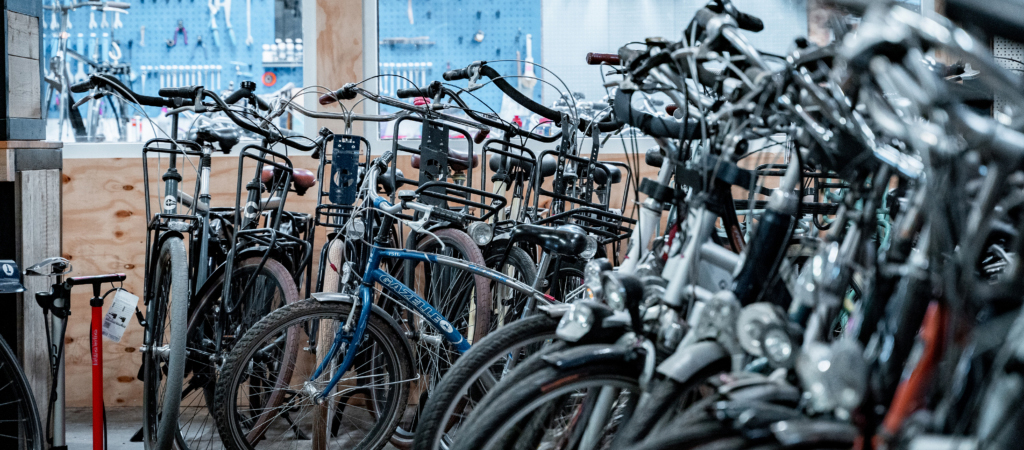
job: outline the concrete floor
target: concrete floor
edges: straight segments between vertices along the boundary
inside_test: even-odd
[[[139,450],[144,449],[144,444],[140,442],[130,442],[131,437],[141,428],[142,409],[133,407],[107,407],[107,416],[108,450]],[[90,408],[68,408],[67,413],[67,444],[69,450],[92,450],[92,417]],[[395,450],[395,448],[389,443],[384,450]]]
[[[108,450],[136,449],[140,450],[144,448],[143,442],[133,443],[129,439],[141,428],[142,408],[126,407],[107,407],[107,418]],[[91,408],[67,408],[68,421],[67,426],[67,443],[69,450],[92,450],[92,415]]]

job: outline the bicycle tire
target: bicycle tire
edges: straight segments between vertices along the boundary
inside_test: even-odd
[[[184,375],[189,292],[188,267],[184,245],[181,237],[171,236],[164,240],[156,257],[153,282],[149,287],[156,290],[151,298],[147,314],[147,326],[144,343],[147,350],[143,356],[144,406],[144,440],[148,450],[169,450],[173,444],[178,431],[177,420]],[[161,364],[161,353],[166,353],[166,371]],[[166,382],[161,392],[161,380]]]
[[[0,339],[0,405],[4,405],[0,410],[0,431],[0,448],[7,448],[23,450],[42,450],[44,439],[39,416],[33,393],[23,370],[14,352],[3,339]],[[13,432],[18,434],[9,434]]]
[[[305,320],[335,320],[340,323],[351,313],[351,303],[335,302],[324,303],[309,299],[277,309],[248,330],[229,355],[217,383],[215,404],[218,430],[226,447],[231,450],[250,450],[254,448],[251,438],[258,444],[266,441],[268,449],[276,446],[266,437],[274,423],[259,422],[264,417],[276,419],[304,407],[316,408],[305,387],[314,369],[320,364],[316,359],[303,367],[309,374],[292,372],[290,381],[299,383],[298,389],[283,388],[281,380],[273,380],[274,390],[290,392],[293,396],[284,407],[285,411],[275,415],[272,411],[258,411],[257,425],[266,423],[261,430],[243,430],[237,418],[245,415],[237,410],[243,401],[237,396],[242,387],[243,378],[252,367],[251,361],[257,352],[266,352],[265,340],[270,338],[277,343],[276,332],[289,334],[304,328],[295,325]],[[361,347],[375,352],[371,358],[386,357],[396,371],[382,386],[395,386],[384,409],[373,409],[382,420],[377,420],[357,445],[343,446],[347,450],[378,450],[386,445],[399,420],[408,399],[410,381],[415,377],[411,357],[402,341],[404,339],[378,310],[374,309],[370,317]],[[293,428],[307,429],[307,423],[296,423]],[[352,380],[365,381],[366,377],[356,375]],[[340,382],[335,389],[344,389],[347,385]],[[291,432],[293,427],[289,425],[281,433]],[[300,420],[308,415],[299,415]],[[355,364],[351,370],[358,370]],[[295,401],[302,394],[302,400]]]
[[[186,368],[182,388],[182,398],[179,412],[176,442],[178,450],[209,446],[219,439],[212,415],[214,409],[214,394],[218,364],[214,361],[222,361],[231,349],[231,341],[217,338],[217,318],[213,308],[221,303],[222,288],[225,277],[223,271],[219,271],[202,287],[196,298],[194,310],[190,314],[186,347]],[[232,322],[232,330],[220,330],[220,334],[240,335],[269,312],[282,306],[299,301],[298,288],[290,272],[282,263],[274,259],[267,259],[245,299],[240,299],[243,312],[239,322]],[[232,288],[233,295],[239,295],[249,277],[259,267],[262,257],[250,257],[237,262],[233,267],[232,283],[237,285]],[[284,358],[294,360],[299,342],[289,342],[288,351]],[[218,351],[214,345],[219,339],[223,345]],[[291,365],[282,366],[287,370]]]
[[[629,392],[625,402],[618,404],[627,409],[630,401],[634,403],[640,392],[638,382],[641,367],[637,364],[595,363],[560,370],[549,365],[535,372],[503,390],[496,396],[483,409],[476,411],[472,420],[467,426],[468,433],[461,434],[451,448],[455,450],[506,448],[512,445],[518,449],[537,448],[537,441],[523,443],[523,439],[534,439],[550,435],[546,430],[536,428],[548,426],[556,421],[549,418],[556,411],[566,409],[562,398],[575,400],[593,398],[597,393],[591,390],[584,396],[570,394],[575,390],[611,387]],[[516,439],[516,443],[502,442],[503,439]],[[586,406],[569,406],[570,410]]]
[[[422,450],[438,450],[444,435],[449,434],[455,425],[453,415],[465,415],[465,407],[463,398],[469,396],[470,389],[497,360],[523,346],[554,338],[557,325],[559,320],[543,313],[516,321],[491,333],[460,358],[445,377],[429,399],[424,411],[421,426],[417,430],[413,447]]]
[[[530,296],[515,290],[497,281],[491,280],[491,293],[492,309],[490,330],[495,330],[517,320],[522,317],[526,301]],[[509,252],[503,268],[498,267],[504,256],[504,251],[491,253],[486,259],[487,267],[499,271],[508,277],[529,285],[533,284],[537,271],[536,265],[525,250],[518,247],[512,247]]]
[[[406,260],[402,263],[405,268],[406,284],[428,303],[438,310],[464,337],[469,343],[480,342],[490,329],[492,305],[490,280],[459,268]],[[421,323],[419,317],[409,313],[407,322],[413,336],[418,336],[413,346],[420,379],[415,385],[419,393],[413,411],[392,436],[392,444],[401,449],[407,449],[411,447],[420,410],[425,405],[427,397],[459,355],[457,351],[444,339],[437,336],[431,327]],[[481,267],[486,267],[486,262],[475,242],[463,231],[451,228],[432,230],[433,235],[425,234],[420,237],[415,248],[418,251],[454,257]]]

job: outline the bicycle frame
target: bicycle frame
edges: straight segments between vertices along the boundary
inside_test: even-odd
[[[347,347],[344,359],[325,388],[319,394],[318,398],[326,398],[352,364],[357,349],[352,348],[361,342],[367,326],[372,308],[374,293],[373,286],[380,284],[402,304],[411,309],[424,319],[462,354],[469,350],[471,344],[441,314],[414,291],[397,279],[378,268],[382,258],[391,258],[429,263],[458,268],[501,283],[518,291],[532,296],[535,301],[547,304],[556,301],[553,297],[543,293],[524,283],[506,276],[502,273],[488,268],[475,265],[456,258],[417,251],[389,249],[372,246],[367,265],[368,269],[362,278],[362,284],[359,291],[360,314],[350,333],[346,331],[348,323],[338,329],[329,352],[323,359],[310,379],[312,381],[320,377],[330,361],[334,360],[343,343]]]

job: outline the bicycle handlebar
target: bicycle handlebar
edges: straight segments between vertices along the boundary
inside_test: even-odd
[[[486,61],[477,61],[462,69],[458,69],[446,72],[443,76],[448,81],[472,77],[473,73],[490,78],[494,85],[516,102],[530,111],[554,122],[556,126],[561,126],[562,114],[536,102],[522,93],[506,81],[503,76],[494,69],[487,65]],[[592,126],[602,132],[612,131],[621,127],[622,123],[613,120],[609,122],[598,122]],[[580,131],[589,132],[591,125],[590,121],[581,119],[577,127]]]
[[[598,65],[602,64],[615,65],[620,65],[621,61],[620,56],[616,54],[600,53],[591,52],[586,55],[586,63],[589,65]]]
[[[101,74],[93,74],[86,81],[72,85],[69,89],[74,93],[84,93],[100,85],[105,85],[116,91],[123,97],[144,106],[161,107],[173,108],[185,105],[192,105],[193,99],[180,99],[180,103],[170,98],[147,96],[136,93],[125,85],[119,80],[115,78]]]

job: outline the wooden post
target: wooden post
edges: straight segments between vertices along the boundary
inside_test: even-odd
[[[42,141],[0,141],[0,182],[12,182],[14,186],[13,212],[16,260],[21,270],[46,258],[61,255],[61,200],[62,178],[62,144]],[[41,411],[45,408],[48,390],[49,363],[43,314],[34,297],[35,291],[49,291],[49,278],[25,277],[23,284],[27,290],[22,294],[18,294],[17,343],[11,343],[18,354],[26,374],[36,396],[37,404]]]

